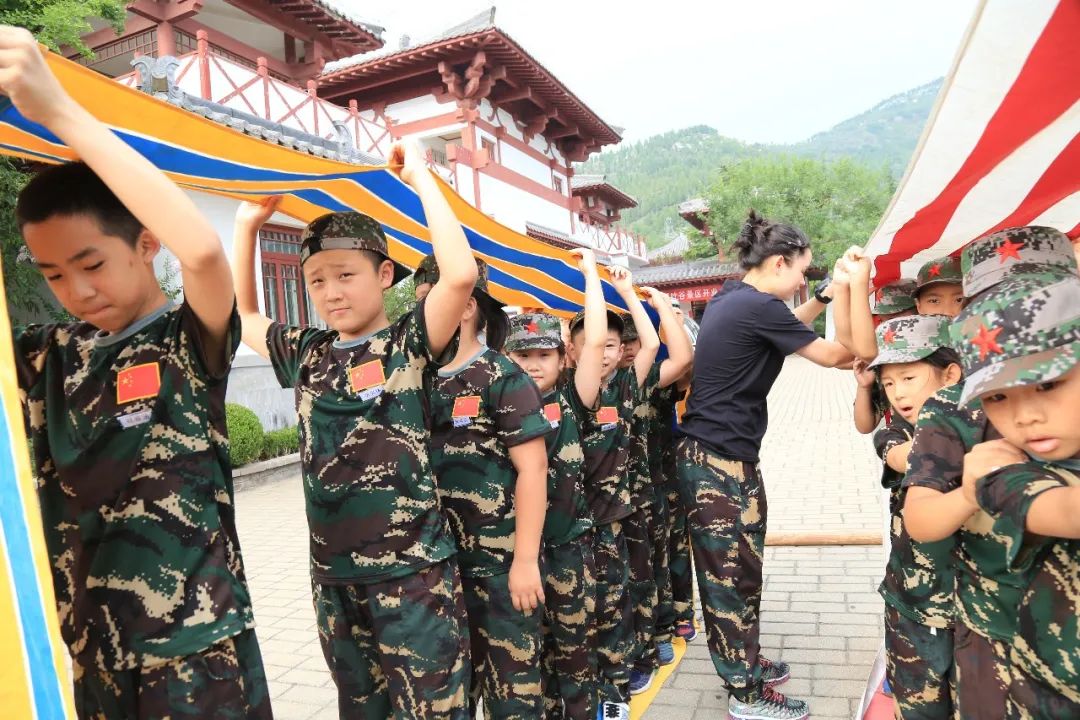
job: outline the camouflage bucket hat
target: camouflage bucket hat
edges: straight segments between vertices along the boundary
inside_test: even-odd
[[[886,320],[877,329],[878,356],[867,367],[874,368],[882,365],[915,362],[925,359],[941,348],[950,346],[949,329],[951,318],[939,315],[916,315]]]
[[[889,315],[914,309],[915,305],[913,297],[916,287],[915,281],[910,279],[902,279],[890,283],[878,289],[874,295],[874,305],[872,313],[876,315]]]
[[[609,309],[607,311],[607,320],[609,328],[617,330],[621,337],[625,329],[623,321],[619,314]],[[569,324],[569,331],[572,335],[576,328],[584,322],[584,310],[577,313],[571,320]]]
[[[439,269],[434,254],[429,254],[422,259],[415,272],[414,281],[416,285],[427,283],[434,284],[438,282],[440,275]],[[488,264],[480,258],[475,258],[478,273],[476,282],[474,287],[481,292],[490,303],[500,308],[506,305],[492,297],[488,290]]]
[[[1070,275],[1048,282],[1040,275],[1022,275],[1004,281],[969,304],[953,322],[950,333],[952,346],[961,355],[966,378],[960,402],[964,405],[989,392],[1049,381],[1064,375],[1080,362],[1080,277]]]
[[[639,339],[639,335],[631,313],[623,313],[619,316],[623,324],[623,329],[621,335],[623,342],[629,342]]]
[[[539,349],[558,349],[563,347],[563,343],[561,323],[557,317],[546,313],[524,313],[511,318],[508,337],[504,345],[505,352],[510,352]]]
[[[414,274],[414,282],[416,285],[437,283],[439,278],[439,271],[434,254],[427,254],[420,262]]]
[[[924,288],[940,284],[962,284],[962,276],[960,262],[958,258],[950,256],[936,259],[926,263],[920,268],[916,280],[916,286],[913,296],[917,296]]]
[[[341,249],[367,250],[374,252],[391,261],[394,266],[393,284],[397,284],[412,273],[409,269],[389,256],[386,236],[380,224],[373,217],[357,212],[342,212],[322,215],[307,225],[302,233],[300,258],[303,265],[312,255],[324,250]]]
[[[964,295],[971,298],[1008,278],[1022,274],[1049,272],[1048,278],[1066,273],[1078,274],[1076,256],[1070,239],[1057,229],[1041,226],[1025,226],[1005,229],[985,236],[972,242],[964,248],[961,257]]]

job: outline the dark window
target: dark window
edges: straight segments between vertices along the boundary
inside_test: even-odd
[[[300,264],[300,235],[298,231],[285,228],[265,228],[260,231],[260,242],[262,257],[264,303],[267,316],[278,322],[291,325],[317,324],[303,280]]]

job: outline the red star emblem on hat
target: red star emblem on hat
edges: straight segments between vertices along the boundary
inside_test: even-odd
[[[886,345],[891,345],[895,342],[896,338],[896,334],[894,330],[890,328],[884,333],[883,340]]]
[[[1020,262],[1019,250],[1025,247],[1024,243],[1014,243],[1010,238],[1003,244],[995,249],[1000,259],[1001,264],[1005,263],[1007,259],[1012,258]]]
[[[997,339],[998,335],[1002,332],[1002,328],[989,329],[981,323],[978,335],[971,339],[972,344],[979,347],[979,357],[980,361],[984,360],[989,353],[993,352],[999,354],[1004,352],[1002,347],[998,344]]]
[[[535,321],[531,321],[526,324],[525,328],[528,332],[533,333],[538,333],[538,326]]]
[[[929,277],[940,277],[942,270],[941,265],[933,265],[929,270]]]

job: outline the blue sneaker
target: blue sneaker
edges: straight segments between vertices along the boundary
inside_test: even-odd
[[[695,625],[692,623],[678,623],[674,633],[688,643],[692,641],[697,637],[697,633]]]
[[[671,642],[662,642],[657,644],[657,654],[660,666],[664,666],[669,665],[674,662],[675,658],[673,647]]]
[[[650,688],[657,673],[656,668],[652,668],[646,672],[642,672],[631,668],[629,690],[631,695],[637,695],[645,692]]]

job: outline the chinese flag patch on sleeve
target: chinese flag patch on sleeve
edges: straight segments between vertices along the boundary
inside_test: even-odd
[[[544,413],[547,420],[551,423],[558,423],[561,419],[561,408],[559,402],[553,402],[545,405],[544,408]]]
[[[351,386],[354,392],[358,393],[371,388],[385,384],[385,376],[381,361],[377,360],[373,360],[363,364],[349,368],[349,377]]]
[[[157,362],[151,362],[138,365],[118,371],[116,380],[117,394],[117,404],[123,404],[132,401],[156,396],[160,392],[161,383],[159,366]]]
[[[453,406],[452,413],[452,418],[473,418],[479,415],[480,404],[481,396],[465,396],[456,398]]]
[[[597,423],[598,422],[605,425],[617,423],[619,420],[617,410],[615,406],[602,406],[596,414]]]

